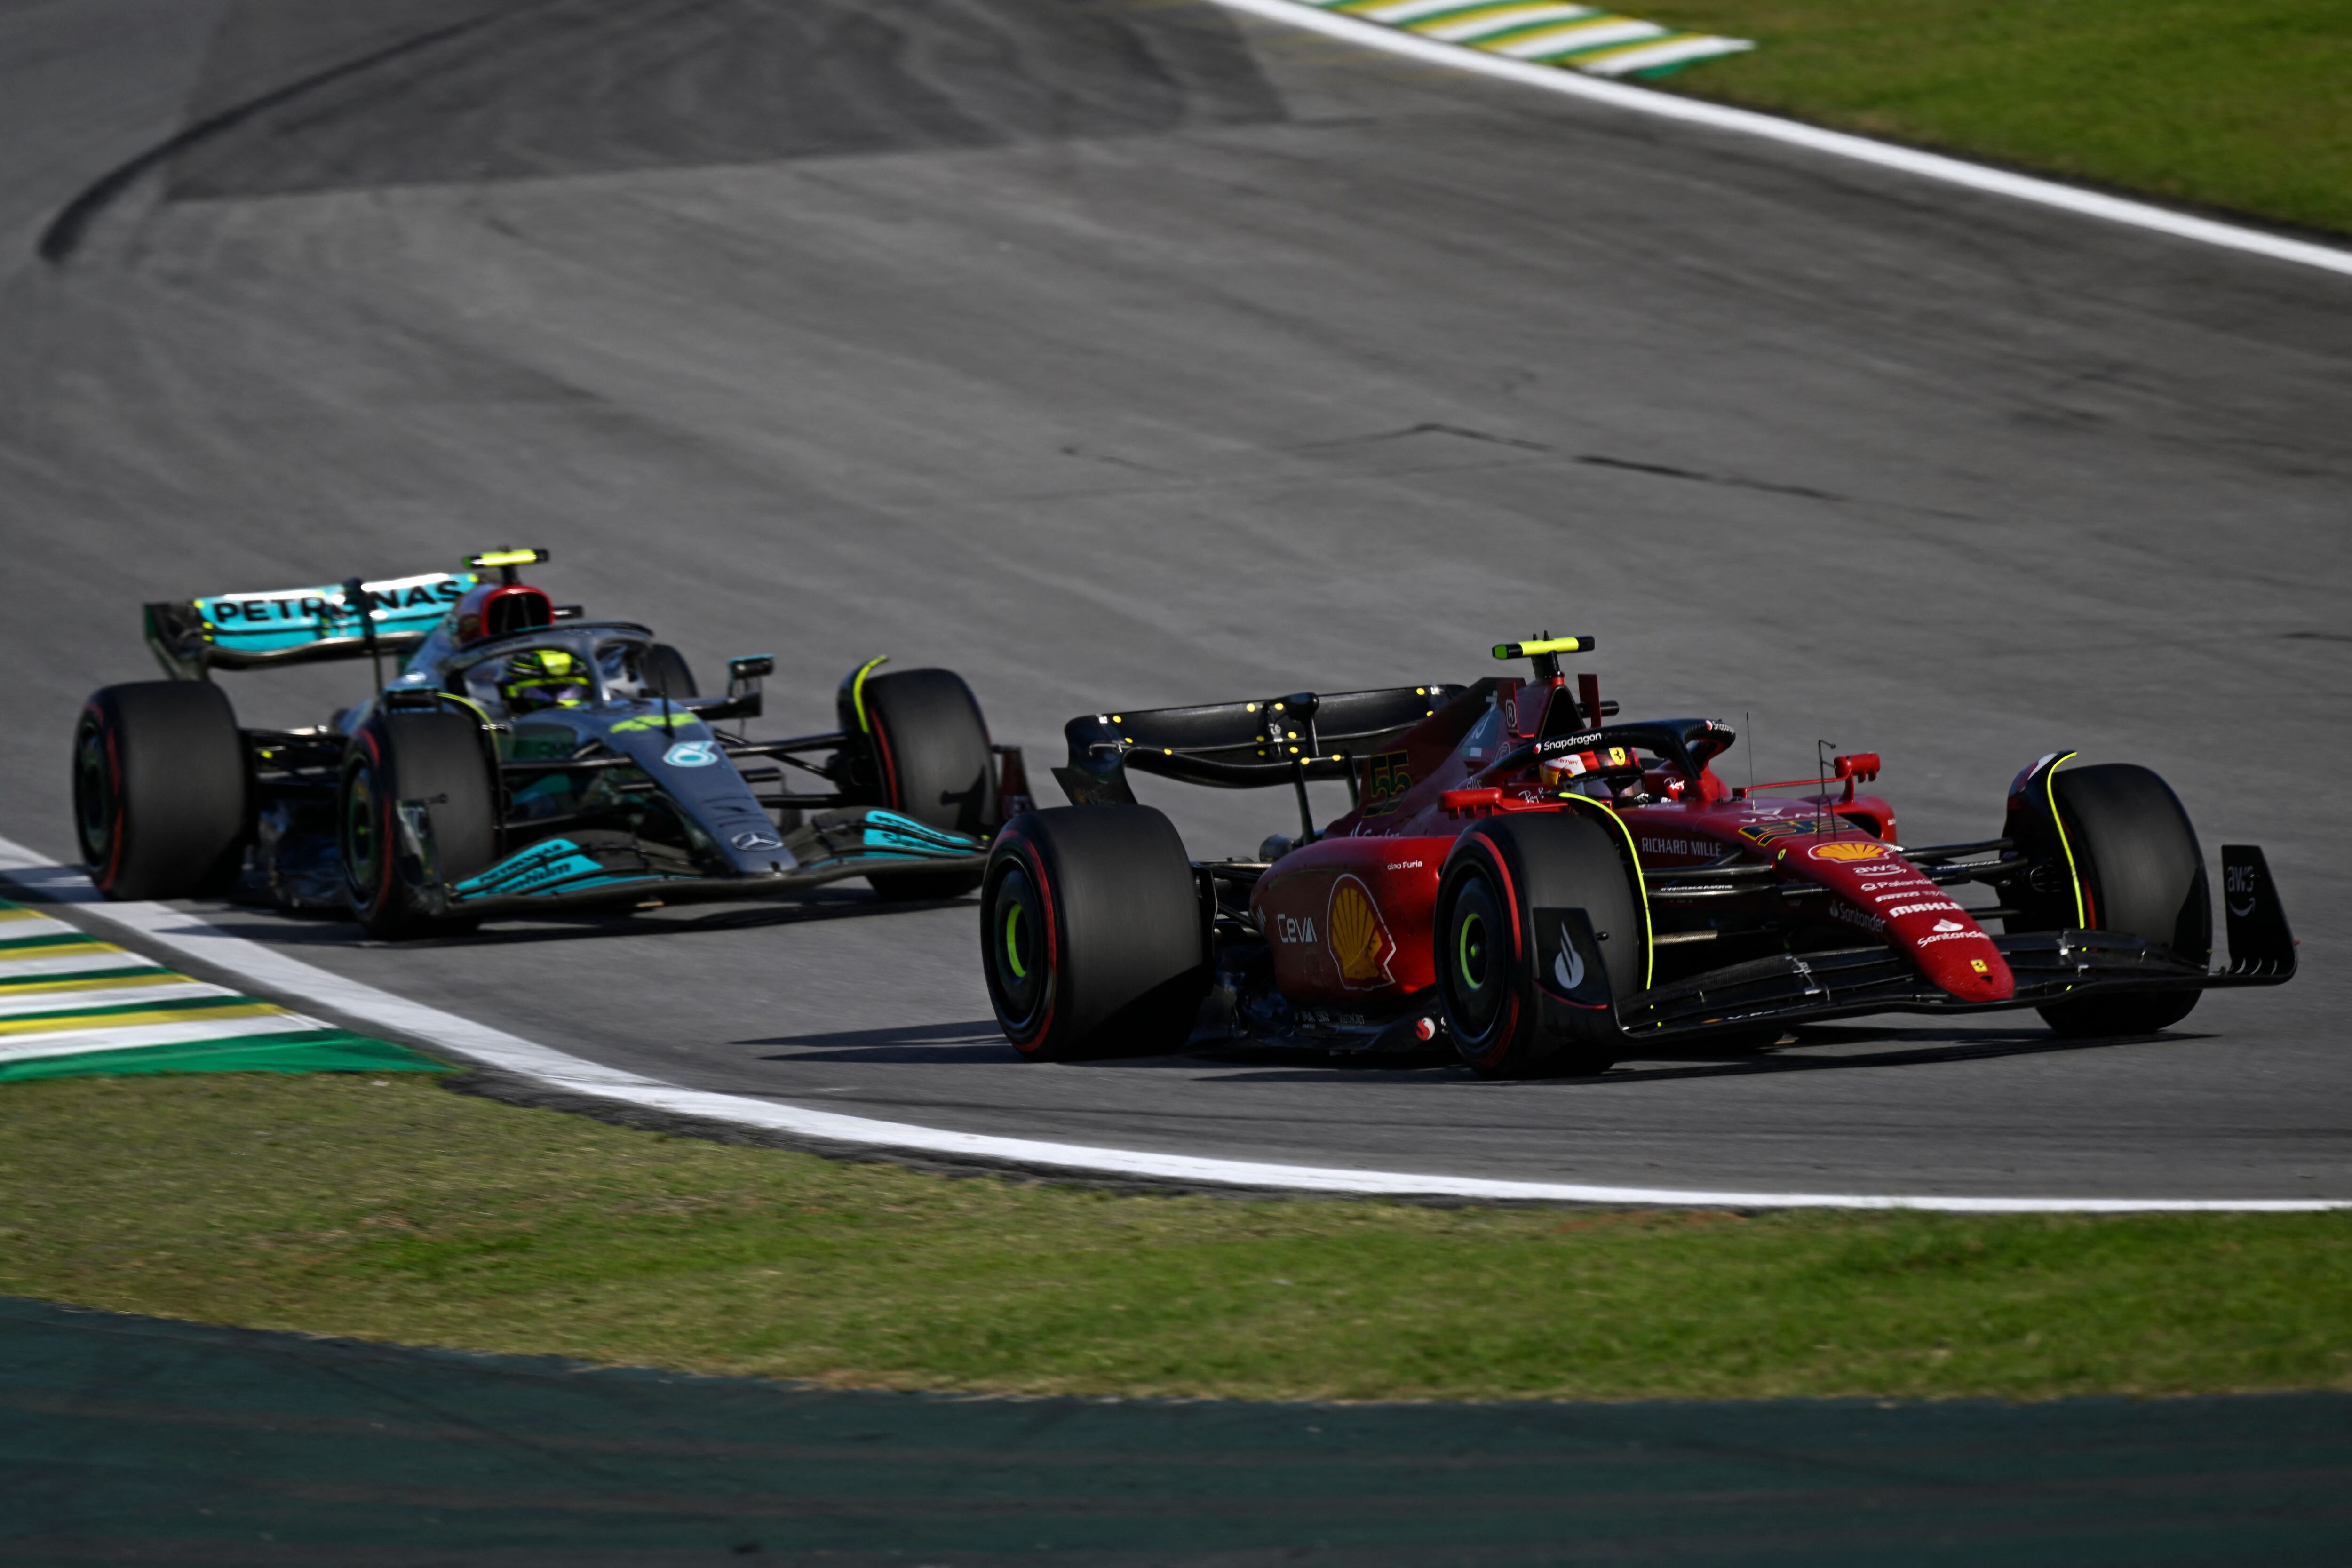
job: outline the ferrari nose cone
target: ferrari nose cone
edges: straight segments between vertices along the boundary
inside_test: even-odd
[[[1890,945],[1910,952],[1926,978],[1958,1000],[1971,1003],[1999,1003],[2014,997],[2015,982],[1999,949],[1968,911],[1895,847],[1875,840],[1837,837],[1806,847],[1801,860],[1784,850],[1782,862],[1835,892],[1845,905],[1849,922],[1884,932]]]
[[[2015,980],[1993,942],[1969,921],[1967,930],[1955,933],[1928,932],[1927,937],[1957,935],[1957,939],[1939,942],[1922,940],[1916,948],[1921,970],[1931,982],[1960,1001],[1988,1003],[2010,1000],[2015,994]]]

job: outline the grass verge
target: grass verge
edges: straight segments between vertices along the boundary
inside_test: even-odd
[[[1045,1393],[1371,1398],[2056,1395],[2352,1386],[2352,1215],[2079,1218],[1448,1210],[1371,1203],[1145,1197],[916,1173],[649,1134],[449,1093],[426,1080],[253,1076],[58,1079],[0,1089],[0,1291],[127,1311],[381,1340],[866,1385]]]
[[[1670,79],[1675,89],[1856,131],[1984,156],[2095,182],[2346,234],[2352,226],[2352,0],[1678,0],[1637,13],[1674,26],[1757,39],[1756,52],[1696,67]]]

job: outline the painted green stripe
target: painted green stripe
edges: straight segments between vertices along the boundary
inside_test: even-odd
[[[45,948],[81,945],[106,946],[95,939],[77,931],[28,937],[0,940],[0,952],[28,952]]]
[[[1557,52],[1547,52],[1538,56],[1520,57],[1540,63],[1560,63],[1573,61],[1583,56],[1603,56],[1616,51],[1648,47],[1671,41],[1675,35],[1663,35],[1654,37],[1630,41],[1622,39],[1601,44],[1569,47]]]
[[[125,1076],[187,1072],[446,1072],[449,1065],[393,1043],[334,1030],[243,1037],[179,1045],[148,1047],[0,1062],[0,1083],[75,1076]]]
[[[1485,4],[1466,5],[1451,10],[1413,17],[1407,21],[1387,25],[1407,31],[1419,32],[1456,22],[1474,19],[1479,13],[1503,13],[1516,8],[1523,0],[1489,0]],[[1559,25],[1570,19],[1555,16],[1548,19],[1551,25]],[[1481,39],[1491,35],[1479,34],[1475,38]],[[1472,39],[1458,39],[1454,42],[1472,42]]]
[[[1481,49],[1495,49],[1524,37],[1549,30],[1570,26],[1595,26],[1635,20],[1609,14],[1597,13],[1582,18],[1568,18],[1553,17],[1513,26],[1506,30],[1460,41]]]
[[[32,1023],[84,1019],[127,1014],[194,1013],[227,1007],[277,1006],[256,998],[236,994],[214,996],[154,999],[93,1007],[66,1008],[9,1015],[5,1021],[12,1027]]]
[[[1433,12],[1401,22],[1381,22],[1377,25],[1394,27],[1400,30],[1414,30],[1427,24],[1435,24],[1465,17],[1473,14],[1502,8],[1506,0],[1475,0],[1446,9]],[[1355,13],[1376,8],[1388,0],[1352,0],[1336,8],[1345,12]],[[1563,4],[1573,0],[1562,0]]]
[[[37,990],[45,986],[56,986],[67,982],[118,978],[138,978],[171,973],[156,965],[143,964],[138,966],[77,970],[68,974],[41,974],[20,976],[0,975],[0,991],[17,990]]]
[[[1654,37],[1633,40],[1621,40],[1591,47],[1573,49],[1561,56],[1546,56],[1546,59],[1565,59],[1588,55],[1600,58],[1653,48],[1674,43],[1698,38],[1701,35],[1666,33]]]

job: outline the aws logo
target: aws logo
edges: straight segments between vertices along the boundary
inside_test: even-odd
[[[1328,908],[1326,924],[1329,951],[1345,986],[1350,989],[1371,989],[1394,984],[1390,966],[1397,947],[1367,886],[1356,876],[1341,876],[1334,885]]]

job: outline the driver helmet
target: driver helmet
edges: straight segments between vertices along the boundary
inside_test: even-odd
[[[523,713],[549,708],[581,705],[590,699],[589,676],[584,660],[561,649],[533,649],[510,658],[499,683],[501,696],[509,712]]]

